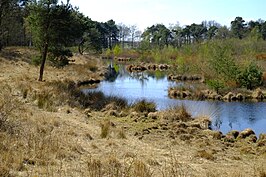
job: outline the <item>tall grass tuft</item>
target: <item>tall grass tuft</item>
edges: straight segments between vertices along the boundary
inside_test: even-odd
[[[150,168],[143,162],[139,160],[135,160],[133,166],[134,164],[134,168],[133,175],[139,177],[152,177],[152,172]]]
[[[108,120],[103,121],[100,125],[101,129],[101,136],[100,134],[101,138],[107,138],[110,132],[111,124],[112,123]]]
[[[106,164],[106,169],[108,176],[123,176],[124,171],[123,168],[122,164],[120,162],[117,158],[117,157],[114,156],[110,156],[107,160],[106,162],[107,166]]]
[[[102,167],[103,169],[103,165],[102,163],[99,159],[95,160],[97,159],[92,159],[91,156],[87,162],[88,173],[87,171],[87,173],[89,177],[99,177],[103,175],[103,172],[104,174]]]
[[[153,102],[149,102],[144,99],[140,101],[133,104],[132,107],[135,111],[143,113],[145,112],[149,113],[150,112],[155,112],[156,110],[156,104]]]
[[[121,127],[118,131],[118,138],[122,139],[126,139],[126,136],[125,131],[123,127]]]
[[[164,112],[163,117],[165,119],[171,121],[182,121],[186,122],[192,120],[192,118],[190,114],[187,110],[185,106],[183,105],[179,106],[177,106],[169,109]]]

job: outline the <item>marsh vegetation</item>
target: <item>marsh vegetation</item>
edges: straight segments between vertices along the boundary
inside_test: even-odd
[[[231,23],[230,29],[213,21],[187,25],[183,27],[176,25],[168,28],[161,24],[154,25],[141,32],[135,26],[117,25],[114,20],[103,22],[94,21],[80,12],[68,2],[66,4],[48,0],[30,1],[2,0],[0,4],[0,152],[0,176],[8,177],[15,176],[144,176],[265,176],[266,143],[265,126],[259,133],[247,127],[242,127],[238,130],[221,131],[220,127],[211,130],[212,125],[219,125],[219,119],[215,120],[208,116],[200,116],[181,101],[189,102],[195,98],[203,98],[205,91],[214,98],[228,96],[228,107],[234,108],[230,114],[237,115],[239,106],[233,107],[231,103],[241,104],[234,99],[251,95],[255,100],[247,110],[251,114],[258,113],[260,108],[265,109],[265,84],[266,22],[262,20],[246,22],[240,17],[236,17]],[[169,102],[174,100],[167,97],[173,89],[173,95],[183,95],[174,99],[182,104],[175,104],[161,109],[155,101],[138,97],[141,92],[133,92],[134,100],[129,103],[127,98],[108,94],[104,91],[89,92],[84,90],[91,88],[100,88],[102,83],[107,82],[115,84],[120,79],[138,81],[143,89],[151,78],[159,85],[152,85],[154,92],[142,92],[156,99],[156,94]],[[128,90],[119,90],[112,86],[111,91],[118,93],[128,93]],[[163,94],[156,92],[156,88],[163,88]],[[119,72],[125,74],[128,78],[120,77]],[[121,69],[118,63],[128,65]],[[110,68],[105,64],[111,59]],[[203,106],[208,108],[213,105],[207,104]],[[214,102],[215,106],[222,102]],[[206,103],[210,103],[209,97]]]

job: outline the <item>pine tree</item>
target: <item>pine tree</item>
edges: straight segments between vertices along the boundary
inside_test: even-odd
[[[65,48],[73,43],[76,39],[81,38],[84,30],[84,26],[83,22],[80,17],[80,13],[72,7],[69,3],[65,4],[62,3],[59,5],[57,0],[39,0],[29,4],[29,9],[30,15],[25,19],[30,28],[33,38],[34,45],[40,50],[41,54],[41,64],[40,68],[39,81],[43,81],[43,75],[46,59],[49,52],[56,57],[60,55],[69,55],[69,51],[66,52]]]

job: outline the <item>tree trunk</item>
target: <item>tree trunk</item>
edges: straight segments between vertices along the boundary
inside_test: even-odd
[[[43,46],[42,58],[42,62],[40,68],[39,80],[37,81],[43,81],[43,75],[45,63],[47,57],[48,49],[48,43],[45,43],[44,48]]]
[[[83,38],[82,40],[79,44],[78,49],[80,54],[83,55],[84,50],[83,49],[84,45],[83,47],[85,40]]]
[[[2,23],[2,5],[0,2],[0,27],[1,29]],[[0,51],[1,51],[3,47],[2,42],[2,36],[1,38],[2,34],[2,30],[0,29]]]
[[[2,44],[1,39],[0,42],[0,53],[2,50],[2,46],[3,48]]]
[[[132,36],[131,47],[133,50],[134,46],[134,34],[132,34]]]
[[[124,49],[125,37],[123,34],[122,41],[122,49]]]

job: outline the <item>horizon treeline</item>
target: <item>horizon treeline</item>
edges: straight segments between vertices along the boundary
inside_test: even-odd
[[[116,22],[112,19],[106,22],[101,22],[95,21],[87,17],[76,8],[71,6],[68,0],[67,5],[72,7],[73,9],[76,20],[82,23],[82,27],[78,26],[70,29],[75,29],[77,33],[83,34],[78,36],[68,44],[68,47],[82,45],[84,44],[89,49],[97,52],[101,52],[105,49],[112,49],[115,45],[120,44],[122,48],[126,47],[131,48],[141,47],[147,49],[156,47],[159,48],[170,45],[176,47],[180,47],[184,45],[218,39],[228,39],[233,38],[242,39],[249,38],[257,40],[266,40],[266,22],[262,19],[246,21],[240,16],[236,17],[231,23],[230,27],[224,26],[215,21],[204,21],[199,24],[193,23],[182,27],[177,24],[167,27],[162,24],[155,24],[146,28],[142,33],[136,25],[126,25],[122,23],[116,24]],[[30,4],[40,2],[51,1],[53,0],[41,0],[37,1],[31,0],[1,0],[0,5],[0,51],[3,47],[10,46],[35,46],[34,37],[29,23],[25,19],[31,15]],[[63,5],[64,4],[57,1],[58,6]],[[56,21],[52,23],[56,25]],[[68,29],[64,32],[67,33]],[[43,8],[47,8],[45,5]],[[66,37],[68,34],[64,34]]]

